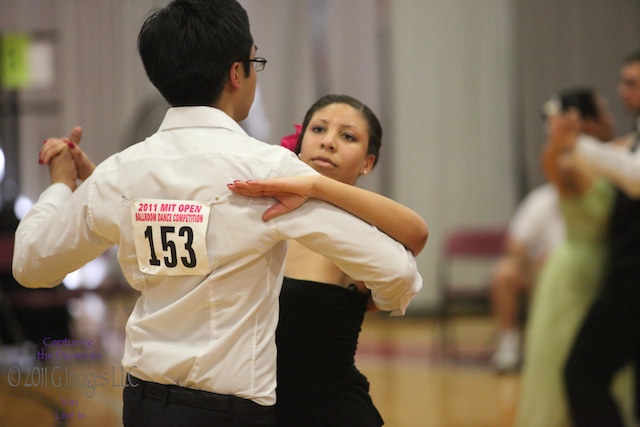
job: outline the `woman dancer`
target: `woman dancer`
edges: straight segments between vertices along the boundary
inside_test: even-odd
[[[332,263],[295,242],[290,242],[285,269],[285,277],[280,298],[280,320],[276,335],[278,352],[278,379],[276,412],[277,426],[381,426],[383,422],[368,393],[369,383],[354,365],[354,358],[359,334],[370,295],[362,284],[353,281]],[[374,166],[378,158],[381,141],[381,127],[373,112],[358,100],[347,96],[329,95],[318,100],[307,112],[294,150],[301,159],[323,175],[266,181],[236,182],[230,188],[234,191],[251,196],[272,196],[280,201],[265,213],[264,219],[269,219],[294,207],[309,198],[317,198],[334,204],[366,220],[402,243],[416,255],[423,249],[428,234],[425,222],[412,211],[382,196],[353,187],[359,176],[367,174]]]

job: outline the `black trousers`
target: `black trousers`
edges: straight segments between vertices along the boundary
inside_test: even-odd
[[[635,362],[636,374],[636,389],[635,410],[636,418],[640,418],[638,412],[638,362],[640,354],[640,277],[623,277],[607,283],[589,311],[581,328],[565,365],[564,376],[571,419],[575,427],[624,427],[623,422],[618,408],[610,393],[610,387],[614,376],[618,370],[630,362]]]
[[[270,427],[274,426],[273,408],[260,406],[250,401],[232,396],[221,395],[174,386],[168,386],[142,381],[132,376],[129,385],[124,388],[123,395],[124,404],[123,413],[123,423],[125,427],[261,427]]]

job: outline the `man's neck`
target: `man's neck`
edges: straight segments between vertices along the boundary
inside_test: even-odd
[[[239,122],[242,120],[237,117],[235,105],[232,99],[222,97],[220,101],[213,105],[213,108],[217,108],[225,113],[235,121]]]

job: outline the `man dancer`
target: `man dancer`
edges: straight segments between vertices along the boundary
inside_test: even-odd
[[[414,258],[401,245],[369,225],[334,206],[313,200],[287,215],[265,222],[260,217],[274,202],[269,199],[251,199],[231,193],[227,186],[235,180],[252,180],[317,173],[288,150],[257,141],[246,134],[237,122],[246,118],[254,98],[258,72],[264,68],[267,60],[255,56],[257,50],[250,32],[247,14],[236,0],[176,0],[146,19],[138,38],[139,51],[149,78],[171,106],[157,134],[110,157],[93,170],[75,164],[69,149],[49,161],[51,183],[17,228],[13,262],[14,277],[25,287],[54,287],[68,274],[118,244],[118,260],[127,282],[141,294],[127,323],[123,367],[129,374],[129,385],[124,390],[124,426],[272,426],[276,381],[275,329],[278,321],[278,297],[282,283],[286,241],[293,239],[334,262],[350,276],[369,287],[378,309],[402,312],[421,285]],[[76,188],[76,177],[85,181]]]

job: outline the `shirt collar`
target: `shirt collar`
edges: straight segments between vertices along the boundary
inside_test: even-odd
[[[225,128],[233,132],[247,135],[243,128],[235,121],[223,111],[212,107],[202,106],[191,106],[189,107],[172,107],[166,113],[163,121],[160,126],[159,131],[162,131],[188,127],[210,127]]]

